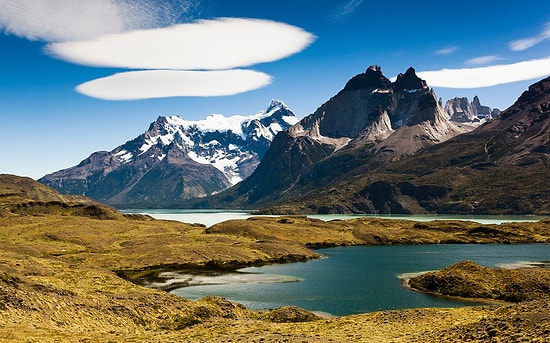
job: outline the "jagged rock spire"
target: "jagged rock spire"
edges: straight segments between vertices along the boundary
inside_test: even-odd
[[[393,87],[395,91],[411,90],[426,89],[428,88],[426,81],[422,79],[417,76],[414,68],[410,66],[404,74],[401,73],[398,75]]]
[[[351,79],[347,82],[344,88],[339,94],[350,91],[361,89],[386,89],[391,87],[391,81],[382,74],[381,67],[377,65],[372,65],[363,73],[357,75]]]

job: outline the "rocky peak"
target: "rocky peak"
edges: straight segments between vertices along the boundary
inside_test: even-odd
[[[456,97],[446,102],[444,111],[452,121],[460,123],[481,123],[492,119],[500,114],[500,110],[481,105],[479,97],[475,96],[471,102],[465,97]]]
[[[299,121],[299,120],[284,102],[280,100],[272,99],[269,105],[264,112],[265,114],[264,118],[259,119],[260,123],[265,126],[269,126],[269,124],[275,122],[282,121],[288,124],[292,125]]]
[[[363,73],[357,75],[348,81],[345,86],[343,90],[338,93],[341,94],[350,91],[362,89],[387,89],[391,87],[391,81],[385,77],[382,73],[381,67],[376,65],[372,65]]]
[[[493,112],[494,110],[487,106],[485,106],[481,105],[480,101],[477,95],[473,98],[472,102],[472,106],[474,109],[478,118],[483,119],[491,119],[493,116]],[[498,109],[495,110],[499,111]]]
[[[394,91],[413,91],[417,90],[428,89],[426,81],[422,79],[417,76],[414,68],[410,66],[404,74],[400,73],[397,78],[393,86]]]
[[[168,121],[168,117],[163,116],[159,116],[155,121],[150,124],[148,129],[146,132],[147,135],[156,136],[163,135],[167,134],[167,127],[169,126]]]
[[[305,118],[290,131],[293,136],[306,135],[321,142],[334,145],[335,149],[339,149],[360,136],[364,142],[371,141],[373,136],[377,142],[383,137],[387,137],[400,128],[422,125],[423,129],[418,128],[419,132],[413,134],[419,137],[427,136],[420,132],[425,129],[430,130],[430,140],[435,141],[446,139],[463,131],[454,129],[427,83],[416,75],[414,68],[409,68],[404,74],[400,74],[393,84],[383,75],[380,66],[371,66],[364,73],[356,75],[348,82],[343,90],[324,104],[320,106],[316,112]],[[400,142],[405,138],[401,137]]]
[[[287,111],[288,111],[288,107],[283,101],[276,99],[272,99],[269,105],[265,111],[267,113],[271,112],[275,110],[283,109]]]
[[[544,101],[548,102],[548,98],[550,97],[550,77],[542,80],[530,86],[527,91],[526,91],[521,95],[513,106],[526,104],[537,103]]]

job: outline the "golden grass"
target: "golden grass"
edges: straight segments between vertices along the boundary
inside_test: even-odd
[[[509,224],[497,226],[457,222],[420,223],[369,218],[340,221],[324,222],[303,217],[259,218],[221,223],[208,229],[202,226],[140,217],[99,220],[83,216],[41,214],[33,216],[10,215],[0,219],[0,342],[88,342],[111,341],[115,342],[234,341],[346,342],[423,341],[453,339],[465,328],[474,327],[487,318],[512,320],[512,312],[522,318],[548,310],[543,304],[525,305],[522,311],[497,312],[498,308],[428,309],[384,312],[298,323],[288,322],[298,318],[313,320],[311,314],[291,308],[260,314],[219,298],[208,298],[197,301],[189,301],[161,291],[141,287],[117,276],[117,270],[145,270],[149,268],[176,266],[235,266],[316,258],[317,254],[307,247],[366,244],[405,244],[449,242],[550,242],[549,222]],[[544,338],[544,332],[527,326],[525,332]],[[512,328],[502,334],[510,335],[516,331]]]

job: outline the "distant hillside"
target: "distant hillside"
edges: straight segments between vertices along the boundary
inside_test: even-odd
[[[221,115],[211,115],[201,121],[188,121],[178,116],[159,117],[144,134],[110,151],[96,152],[76,166],[44,176],[39,181],[56,189],[65,194],[78,194],[85,195],[107,204],[119,207],[168,207],[183,200],[214,194],[228,188],[250,175],[258,165],[277,133],[288,128],[298,120],[291,111],[282,101],[272,100],[266,110],[250,116],[239,116],[225,117]]]

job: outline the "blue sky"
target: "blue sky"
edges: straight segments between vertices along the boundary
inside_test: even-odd
[[[0,172],[38,178],[48,173],[75,165],[95,151],[110,150],[142,133],[159,115],[179,115],[188,120],[201,119],[212,113],[250,115],[264,109],[272,98],[282,99],[300,118],[308,115],[340,90],[348,79],[374,64],[380,65],[386,77],[394,77],[412,65],[444,101],[455,96],[479,96],[483,104],[503,109],[512,104],[529,85],[550,74],[550,4],[549,0],[513,1],[454,1],[286,0],[175,0],[171,1],[123,0],[0,0],[0,113],[2,132],[0,136]]]

